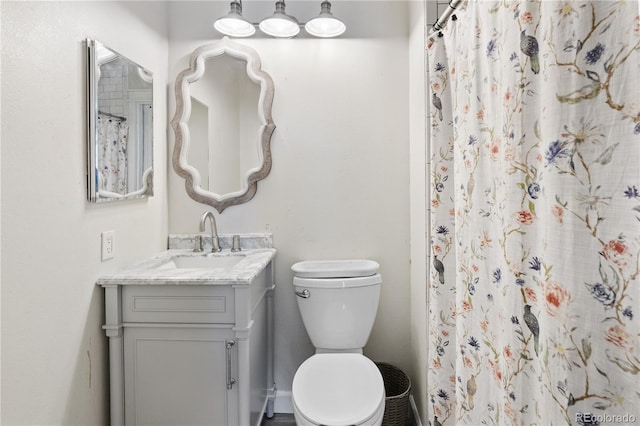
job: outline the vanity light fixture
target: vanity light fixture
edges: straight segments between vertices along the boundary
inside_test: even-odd
[[[329,38],[341,35],[346,29],[345,24],[334,16],[331,12],[331,2],[324,0],[321,4],[321,13],[305,24],[305,29],[308,33],[317,37]]]
[[[290,38],[296,36],[300,30],[300,25],[295,17],[285,14],[285,4],[284,0],[278,0],[275,5],[275,11],[273,15],[262,20],[259,25],[261,31],[271,36],[281,38]]]
[[[214,23],[214,28],[223,34],[234,37],[249,37],[255,33],[254,25],[242,16],[242,7],[241,0],[233,0],[230,4],[230,10],[228,14],[218,19]]]
[[[214,26],[216,30],[223,34],[233,37],[249,37],[255,33],[254,27],[258,26],[263,33],[278,38],[293,38],[300,32],[300,27],[304,26],[307,33],[316,37],[327,38],[337,37],[346,31],[346,25],[331,13],[331,3],[327,0],[322,1],[320,14],[305,24],[300,24],[296,18],[285,13],[285,0],[276,0],[274,14],[262,20],[259,24],[251,23],[242,16],[242,7],[241,0],[232,0],[230,12],[225,16],[215,21]]]

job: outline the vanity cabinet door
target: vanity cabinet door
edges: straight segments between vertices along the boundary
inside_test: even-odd
[[[231,390],[227,389],[229,357],[231,354],[230,377],[237,377],[237,352],[235,347],[228,349],[227,342],[234,338],[230,328],[191,327],[187,325],[174,326],[126,327],[124,331],[125,409],[126,425],[201,425],[224,426],[238,424],[238,386],[234,385]]]

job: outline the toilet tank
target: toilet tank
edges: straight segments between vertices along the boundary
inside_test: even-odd
[[[375,274],[361,277],[305,278],[296,276],[293,283],[300,312],[307,332],[317,352],[330,351],[341,351],[360,352],[368,340],[376,316],[382,280],[379,272]]]

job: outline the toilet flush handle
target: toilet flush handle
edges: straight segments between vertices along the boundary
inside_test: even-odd
[[[305,299],[310,297],[310,292],[308,289],[304,289],[304,290],[300,292],[296,291],[295,293],[298,297],[305,298]]]

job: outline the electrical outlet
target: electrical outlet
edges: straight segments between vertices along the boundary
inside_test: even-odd
[[[101,233],[101,260],[103,261],[114,258],[115,254],[115,247],[114,243],[115,235],[115,231],[105,231]]]

